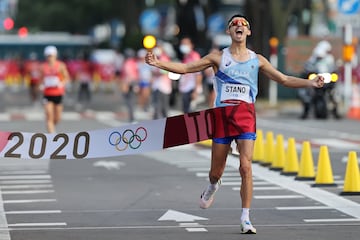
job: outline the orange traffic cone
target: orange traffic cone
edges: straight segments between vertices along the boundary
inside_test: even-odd
[[[357,84],[352,84],[352,91],[351,100],[351,104],[348,111],[347,116],[348,118],[352,119],[356,119],[360,120],[360,92],[359,88]]]
[[[334,186],[338,185],[334,183],[334,180],[332,170],[331,163],[327,146],[321,146],[318,158],[317,172],[315,180],[315,184],[311,185],[314,187],[320,187],[324,186],[325,187],[330,186]]]
[[[288,176],[292,176],[297,174],[299,170],[298,155],[296,147],[296,143],[295,138],[289,138],[288,141],[285,160],[284,167],[281,174],[284,175]]]
[[[211,148],[212,144],[212,139],[207,139],[209,140],[204,140],[197,143],[196,145],[202,146],[205,147]]]
[[[285,160],[285,152],[283,140],[283,135],[279,134],[276,137],[275,150],[274,159],[270,168],[272,170],[280,171],[281,170],[284,168]]]
[[[257,129],[256,132],[256,139],[254,143],[254,147],[253,162],[260,162],[260,163],[264,161],[264,146],[263,135],[263,131],[259,129]]]
[[[272,131],[268,131],[266,134],[265,150],[264,161],[260,163],[264,166],[269,166],[271,165],[274,158],[275,151],[274,144],[274,136]]]
[[[348,161],[347,163],[345,176],[344,183],[343,192],[341,192],[341,195],[360,195],[360,176],[357,155],[355,151],[350,151],[348,154]]]
[[[300,160],[300,165],[298,174],[295,179],[298,180],[315,180],[315,173],[314,168],[313,159],[310,142],[308,141],[304,141],[302,146],[302,150]]]

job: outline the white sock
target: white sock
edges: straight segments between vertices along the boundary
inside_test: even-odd
[[[209,187],[211,190],[216,190],[218,188],[218,184],[216,183],[214,184],[210,184]]]
[[[249,213],[250,209],[248,208],[244,208],[242,209],[241,222],[245,221],[249,221],[250,220],[249,215]]]

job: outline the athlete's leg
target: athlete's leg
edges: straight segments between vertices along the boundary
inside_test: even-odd
[[[57,104],[53,107],[55,108],[54,111],[55,109],[54,116],[54,126],[56,126],[60,121],[62,116],[63,108],[63,104],[61,103]]]
[[[242,207],[245,208],[250,208],[252,199],[253,190],[252,167],[252,158],[254,146],[254,140],[240,139],[242,140],[237,140],[239,153],[240,153],[240,164],[239,171],[242,179],[241,184],[240,194],[242,202]]]
[[[204,209],[210,207],[214,199],[214,195],[218,189],[221,183],[220,179],[224,171],[226,163],[226,159],[230,148],[230,144],[231,140],[224,139],[213,140],[212,148],[211,167],[209,173],[209,179],[210,183],[205,189],[202,193],[200,197],[200,207]]]
[[[224,171],[226,164],[227,155],[228,155],[230,148],[230,143],[224,143],[226,144],[221,143],[217,143],[213,141],[212,146],[211,167],[209,173],[209,179],[211,184],[214,184],[218,182],[218,181],[221,177]]]
[[[51,101],[47,101],[44,105],[45,116],[46,118],[46,124],[47,130],[50,134],[51,133],[55,132],[54,117],[55,112],[54,107],[55,109],[55,104]]]
[[[252,167],[251,162],[252,164],[252,159],[254,144],[254,140],[250,140],[246,139],[247,140],[238,140],[238,148],[240,155],[240,165],[239,169],[242,180],[240,192],[242,203],[242,212],[240,220],[241,222],[241,233],[251,234],[255,234],[256,230],[251,223],[249,213],[252,200],[253,190]]]

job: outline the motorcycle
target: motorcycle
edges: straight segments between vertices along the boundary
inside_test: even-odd
[[[310,103],[313,107],[314,113],[315,118],[320,119],[327,119],[329,114],[330,109],[335,118],[340,118],[337,112],[337,105],[338,105],[336,97],[336,91],[335,89],[338,78],[338,73],[311,73],[307,75],[309,80],[314,79],[318,75],[324,76],[324,83],[325,83],[323,88],[318,88],[312,89],[312,94],[311,98]]]

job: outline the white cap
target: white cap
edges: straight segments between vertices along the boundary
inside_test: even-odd
[[[316,47],[318,48],[322,48],[323,50],[328,52],[332,50],[331,44],[327,41],[325,40],[323,40],[319,42]]]
[[[316,57],[322,58],[326,56],[327,52],[326,49],[325,49],[322,47],[316,47],[313,52],[313,55]]]
[[[54,55],[56,56],[57,54],[57,48],[54,46],[51,45],[46,47],[45,46],[44,53],[45,56]]]

